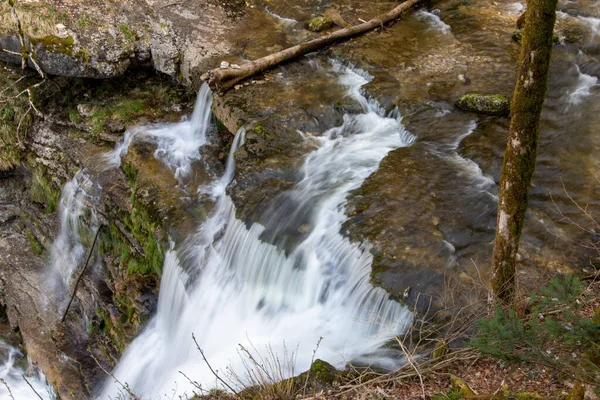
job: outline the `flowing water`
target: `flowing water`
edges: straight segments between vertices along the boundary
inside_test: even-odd
[[[410,313],[403,306],[389,299],[385,291],[369,283],[371,258],[368,248],[352,244],[339,233],[344,219],[345,196],[376,169],[380,161],[390,150],[411,144],[415,138],[403,128],[399,118],[386,117],[383,110],[360,95],[359,88],[367,82],[366,75],[335,65],[348,92],[366,107],[365,114],[344,116],[344,124],[312,139],[319,148],[306,157],[302,170],[303,178],[293,189],[283,194],[264,218],[264,225],[255,224],[249,227],[235,217],[235,209],[224,190],[234,173],[233,153],[243,142],[243,129],[236,135],[225,174],[210,190],[217,204],[214,214],[200,228],[195,237],[178,252],[170,251],[166,258],[157,315],[124,354],[113,374],[122,382],[127,382],[134,392],[150,397],[173,392],[181,394],[193,388],[179,371],[208,388],[215,385],[214,379],[192,341],[193,333],[213,368],[242,376],[244,372],[244,358],[238,354],[240,344],[263,355],[271,352],[282,361],[294,353],[296,371],[308,369],[313,349],[322,337],[317,355],[338,366],[350,361],[374,362],[389,368],[397,365],[400,357],[387,357],[381,346],[394,335],[400,333],[410,321]],[[98,398],[108,398],[119,393],[120,387],[109,379]],[[284,237],[289,241],[278,246],[260,240],[266,233],[273,238]],[[291,243],[286,231],[302,230],[303,235]]]
[[[176,179],[183,185],[192,168],[193,163],[201,159],[200,149],[206,142],[206,134],[214,127],[211,123],[211,116],[212,94],[209,88],[206,84],[200,88],[191,118],[184,118],[181,122],[177,123],[146,125],[139,126],[129,130],[125,134],[124,139],[118,143],[114,150],[103,156],[105,168],[114,168],[121,165],[121,157],[125,155],[134,140],[148,140],[156,143],[156,149],[154,153],[155,158],[163,162],[165,166],[173,171]]]
[[[293,188],[279,195],[259,222],[249,226],[237,219],[235,207],[225,191],[235,175],[235,151],[244,144],[244,129],[236,133],[224,175],[199,189],[216,203],[211,215],[186,242],[175,244],[166,254],[156,315],[126,351],[114,372],[116,377],[145,398],[190,393],[194,386],[180,372],[208,388],[218,385],[192,340],[192,333],[212,366],[224,376],[241,375],[247,360],[239,344],[260,359],[271,354],[295,364],[284,372],[287,376],[307,370],[321,337],[316,356],[341,367],[348,361],[377,364],[390,369],[402,362],[401,357],[382,346],[410,322],[411,313],[369,282],[372,260],[369,243],[355,244],[340,234],[345,215],[347,195],[375,172],[386,154],[396,168],[390,176],[382,172],[385,187],[399,200],[385,207],[398,209],[386,223],[390,227],[404,224],[411,231],[393,239],[407,248],[425,247],[425,252],[441,259],[443,267],[487,262],[493,236],[498,178],[508,125],[506,119],[469,115],[454,109],[448,99],[469,91],[511,93],[518,47],[509,40],[523,3],[484,1],[455,7],[448,1],[439,2],[440,11],[419,11],[388,31],[355,40],[371,59],[402,80],[389,82],[394,94],[429,104],[434,111],[410,114],[412,136],[405,128],[397,111],[388,114],[374,101],[363,97],[361,89],[371,79],[364,71],[348,69],[334,62],[331,72],[363,109],[363,114],[346,115],[342,125],[323,132],[321,136],[303,136],[318,148],[306,156],[300,171],[302,178]],[[600,122],[600,87],[594,69],[600,52],[598,14],[593,2],[580,1],[585,13],[576,16],[559,11],[558,20],[581,28],[581,51],[563,43],[554,47],[548,95],[542,116],[539,159],[531,195],[531,220],[525,226],[523,249],[554,247],[553,237],[577,238],[571,226],[547,225],[558,206],[566,217],[576,219],[581,212],[571,202],[571,195],[594,210],[599,207],[598,185],[590,183],[600,174],[600,141],[596,132]],[[117,168],[133,141],[150,141],[156,145],[154,156],[172,171],[184,192],[194,163],[202,161],[202,148],[214,127],[211,120],[212,95],[205,85],[200,91],[192,117],[175,124],[157,124],[138,127],[127,132],[123,141],[103,158],[105,168]],[[82,170],[63,188],[60,210],[60,232],[51,249],[48,265],[49,282],[64,293],[87,250],[82,241],[81,218],[88,218],[95,224],[94,207],[102,192]],[[440,56],[433,61],[441,66],[458,54],[443,52],[456,49],[459,42],[479,59],[464,60],[467,77],[451,87],[443,101],[436,88],[435,76],[447,71],[428,72],[429,64],[417,64],[432,53]],[[15,365],[18,349],[1,343],[3,375],[14,387],[26,389],[18,378],[27,367]],[[110,379],[97,388],[98,399],[114,398],[122,388]],[[579,260],[581,249],[575,246],[552,255],[552,260]],[[287,30],[296,32],[296,21],[269,12]],[[406,160],[414,160],[417,167],[410,175],[402,174]],[[489,17],[498,14],[511,16],[509,23]],[[440,256],[430,240],[441,237]],[[32,378],[42,393],[45,380]],[[458,74],[453,71],[443,79],[451,82]],[[387,211],[383,206],[374,204],[375,211]],[[429,283],[435,278],[418,276]],[[385,89],[385,79],[376,83]],[[0,387],[0,398],[7,398]]]
[[[59,208],[60,229],[58,235],[49,250],[49,258],[46,269],[47,277],[46,282],[48,286],[43,301],[51,308],[57,306],[60,312],[66,305],[70,291],[70,283],[75,269],[83,264],[86,251],[81,239],[81,233],[86,230],[82,222],[84,216],[89,217],[92,232],[99,227],[94,208],[100,199],[101,189],[98,185],[91,181],[85,170],[76,173],[73,179],[65,184],[61,193]]]
[[[38,370],[27,360],[19,349],[0,339],[0,379],[4,380],[0,384],[0,398],[5,399],[39,399],[36,392],[45,400],[55,399],[55,396],[42,373]],[[24,375],[29,384],[23,379]],[[29,385],[33,386],[33,390]]]

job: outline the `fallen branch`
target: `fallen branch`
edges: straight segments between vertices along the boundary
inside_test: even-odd
[[[73,288],[69,302],[61,318],[61,322],[64,322],[68,312],[71,304],[75,296],[77,289],[79,283],[83,275],[86,270],[88,265],[100,232],[103,225],[100,225],[96,231],[92,245],[89,251],[88,256],[84,265],[77,279]]]
[[[225,69],[218,68],[208,71],[205,77],[210,87],[213,91],[221,94],[225,92],[242,80],[289,60],[310,53],[337,42],[342,41],[375,29],[393,21],[399,18],[402,13],[421,1],[422,0],[407,0],[386,14],[361,24],[338,30],[330,34],[322,36],[316,39],[302,43],[242,65],[239,69],[235,69],[231,68]]]

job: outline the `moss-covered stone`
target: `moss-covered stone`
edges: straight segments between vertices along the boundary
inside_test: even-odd
[[[64,38],[52,35],[48,35],[41,38],[35,39],[31,39],[32,44],[39,45],[41,49],[55,53],[65,54],[66,55],[73,56],[73,49],[74,41],[72,37],[68,37]]]
[[[305,27],[308,30],[314,32],[320,32],[329,29],[334,26],[334,22],[331,18],[324,16],[317,16],[306,22]]]
[[[510,112],[510,102],[505,96],[497,94],[481,94],[472,93],[461,96],[455,103],[456,107],[463,110],[478,113],[500,116],[507,116]]]
[[[323,384],[332,384],[336,377],[338,372],[335,367],[328,363],[322,360],[318,359],[314,361],[309,370],[309,379],[317,382]]]

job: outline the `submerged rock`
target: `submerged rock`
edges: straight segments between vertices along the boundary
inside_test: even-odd
[[[510,112],[510,102],[505,96],[497,94],[479,94],[472,93],[461,96],[455,103],[456,107],[463,110],[478,113],[500,116],[507,116]]]
[[[318,16],[313,18],[306,23],[305,26],[306,29],[313,32],[320,32],[326,30],[330,28],[335,24],[333,20],[329,17],[323,16]]]

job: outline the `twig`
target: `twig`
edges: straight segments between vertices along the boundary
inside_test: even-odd
[[[185,377],[189,382],[203,394],[204,393],[208,393],[208,391],[207,390],[202,388],[202,387],[197,381],[193,381],[182,371],[178,371],[181,375]]]
[[[122,387],[131,398],[130,400],[141,400],[129,387],[127,383],[124,384],[118,380],[119,379],[115,377],[113,373],[107,370],[102,366],[97,358],[90,352],[90,355],[95,362],[102,371],[113,379],[118,385]]]
[[[74,285],[70,299],[64,312],[61,319],[61,322],[64,322],[68,312],[71,304],[75,296],[77,289],[79,283],[83,275],[87,268],[89,262],[91,258],[97,239],[102,228],[101,224],[96,231],[92,245],[88,253],[88,255],[84,265]]]
[[[306,378],[303,389],[303,396],[307,395],[306,394],[306,391],[308,384],[310,376],[311,369],[315,359],[316,353],[324,337],[320,337],[313,352],[313,353],[310,366],[307,372]]]
[[[22,376],[22,377],[32,390],[37,396],[40,400],[44,400],[43,398],[35,389],[27,379],[23,373]]]
[[[232,392],[238,397],[241,398],[241,396],[226,382],[216,373],[208,361],[203,351],[199,345],[196,339],[194,334],[192,332],[192,338],[204,361],[210,370],[211,372],[216,378],[219,381]]]
[[[11,11],[12,16],[14,20],[20,41],[21,47],[21,66],[24,70],[26,66],[26,61],[28,56],[26,44],[24,35],[21,23],[15,8],[15,0],[8,0],[8,4]]]
[[[419,379],[421,387],[423,400],[424,399],[426,398],[425,388],[423,378],[417,366],[413,361],[413,356],[404,345],[403,341],[398,338],[396,338],[396,339],[402,350],[405,356],[407,361],[412,368],[413,368]]]
[[[8,391],[9,395],[12,400],[16,400],[15,399],[12,393],[10,388],[7,383],[3,378],[0,378],[0,382],[4,384]]]

